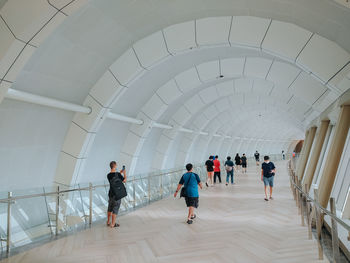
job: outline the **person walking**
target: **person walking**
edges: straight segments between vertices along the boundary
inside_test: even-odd
[[[219,180],[219,183],[221,183],[221,170],[220,166],[221,164],[218,158],[219,158],[218,155],[216,155],[214,161],[213,160],[214,164],[214,184],[216,184],[216,180],[217,176]]]
[[[190,163],[186,165],[186,169],[187,171],[181,178],[174,194],[175,199],[177,195],[182,186],[186,189],[184,190],[185,194],[185,201],[187,206],[189,210],[188,211],[187,224],[192,224],[194,218],[195,220],[196,216],[194,213],[194,208],[198,208],[199,204],[199,198],[198,185],[202,190],[202,184],[198,175],[194,173],[193,172],[193,165]]]
[[[207,171],[207,177],[208,175],[206,182],[206,186],[209,187],[209,185],[213,186],[213,182],[214,168],[213,156],[209,156],[209,158],[206,162],[205,164]]]
[[[112,227],[110,228],[119,227],[120,225],[116,223],[116,220],[121,203],[121,199],[126,196],[126,193],[125,186],[122,184],[126,182],[126,173],[125,168],[123,165],[123,169],[118,172],[117,171],[117,164],[115,161],[111,161],[110,164],[110,168],[111,170],[109,174],[108,172],[107,178],[109,182],[110,186],[109,192],[108,195],[109,199],[108,203],[107,222],[107,226]]]
[[[261,179],[264,183],[265,198],[264,199],[265,201],[272,200],[273,200],[272,194],[274,183],[274,178],[276,170],[274,163],[270,162],[269,157],[270,156],[264,156],[264,162],[262,163],[261,178]],[[268,187],[270,188],[270,192],[269,199],[268,198]]]
[[[234,165],[233,161],[232,161],[230,156],[228,156],[226,161],[225,164],[225,169],[227,174],[226,179],[226,187],[229,183],[229,180],[231,176],[231,183],[232,185],[235,184],[234,181]]]
[[[242,172],[243,173],[247,173],[247,158],[245,154],[243,154],[241,158]]]
[[[238,153],[237,153],[235,157],[235,161],[237,172],[239,170],[241,163],[241,158]]]
[[[283,149],[282,152],[282,159],[285,160],[285,153]]]
[[[254,155],[256,161],[256,165],[259,166],[260,160],[260,155],[256,149],[256,151]]]

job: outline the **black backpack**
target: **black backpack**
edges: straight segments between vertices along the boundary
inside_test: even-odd
[[[127,196],[127,192],[124,184],[117,174],[116,176],[113,176],[110,181],[110,189],[112,198],[117,201]]]

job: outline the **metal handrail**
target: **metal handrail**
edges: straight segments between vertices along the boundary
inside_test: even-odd
[[[345,222],[341,219],[332,213],[332,212],[325,208],[314,199],[306,192],[302,190],[302,188],[293,182],[292,183],[298,190],[301,193],[309,200],[317,206],[323,212],[335,220],[340,224],[347,230],[350,231],[350,225]]]
[[[78,191],[86,191],[90,190],[90,187],[83,187],[81,188],[74,188],[70,189],[51,192],[42,193],[27,195],[18,196],[14,196],[10,198],[6,198],[0,199],[0,203],[7,203],[11,201],[19,200],[24,199],[39,197],[54,195],[63,194]],[[130,180],[126,182],[129,183],[141,180],[147,179],[151,177],[157,177],[165,175],[167,175],[179,172],[184,171],[184,169],[178,169],[180,170],[171,171],[159,174],[153,175],[149,177],[140,177],[138,178],[134,177]],[[93,184],[92,189],[109,186],[109,184],[103,184],[101,185],[94,185]],[[196,166],[199,167],[204,167],[202,166]]]

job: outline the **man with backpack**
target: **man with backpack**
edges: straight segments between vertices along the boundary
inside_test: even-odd
[[[107,222],[107,226],[112,227],[110,228],[119,227],[120,225],[116,223],[116,220],[121,203],[121,199],[127,195],[126,190],[124,184],[126,181],[126,174],[124,165],[123,168],[120,172],[117,172],[117,164],[115,161],[111,161],[113,162],[110,162],[110,167],[111,171],[110,172],[107,176],[107,178],[110,184],[109,195],[108,193],[109,198],[108,205]]]
[[[227,173],[226,182],[226,187],[229,183],[229,179],[231,176],[231,184],[234,184],[234,165],[233,161],[232,161],[230,156],[228,156],[226,161],[225,164],[225,169]]]
[[[188,211],[187,224],[192,224],[194,218],[195,220],[196,216],[194,213],[194,208],[198,208],[199,201],[199,197],[198,186],[202,189],[202,184],[198,175],[194,173],[193,172],[193,165],[190,163],[186,165],[186,169],[187,171],[181,178],[174,194],[174,197],[176,197],[178,193],[182,186],[184,187],[181,191],[180,197],[185,197],[186,204],[189,209]]]

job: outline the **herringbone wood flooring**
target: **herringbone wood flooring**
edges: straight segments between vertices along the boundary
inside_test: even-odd
[[[263,200],[263,186],[255,166],[250,167],[247,175],[236,174],[236,185],[226,187],[224,183],[200,191],[200,207],[196,212],[198,217],[192,225],[187,225],[185,221],[187,213],[183,199],[179,200],[169,197],[121,217],[119,221],[122,227],[116,229],[110,229],[101,224],[71,236],[60,239],[11,257],[3,262],[85,262],[99,262],[103,263],[116,262],[202,262],[277,262],[319,262],[316,241],[307,239],[307,228],[300,226],[300,219],[290,190],[285,161],[276,164],[278,171],[275,180],[275,200],[267,202]]]

